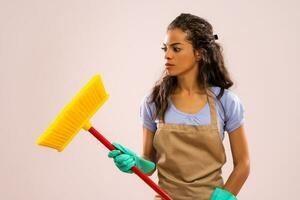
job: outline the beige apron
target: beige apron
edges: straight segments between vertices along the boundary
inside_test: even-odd
[[[213,191],[216,186],[223,187],[222,168],[226,161],[226,156],[223,144],[219,134],[215,102],[211,92],[207,90],[209,95],[207,96],[210,109],[211,121],[209,125],[192,125],[170,124],[165,124],[160,120],[158,127],[153,140],[153,145],[156,151],[156,156],[158,175],[158,185],[163,189],[175,200],[209,200]],[[156,194],[155,199],[158,200],[162,199]]]

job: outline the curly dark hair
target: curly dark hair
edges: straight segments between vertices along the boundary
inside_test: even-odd
[[[184,32],[187,33],[186,40],[192,44],[194,55],[197,50],[202,49],[202,59],[198,62],[199,70],[198,81],[200,88],[207,89],[213,86],[217,86],[222,88],[217,96],[218,101],[223,96],[224,90],[229,88],[234,84],[230,77],[228,71],[225,66],[224,61],[221,45],[214,41],[218,39],[217,35],[213,35],[213,28],[211,24],[206,20],[200,17],[187,13],[182,13],[178,16],[168,25],[167,30],[172,30],[176,28],[180,29]],[[154,118],[158,117],[164,121],[164,116],[166,111],[168,107],[168,98],[175,90],[177,86],[177,76],[170,76],[165,73],[163,73],[162,77],[157,81],[152,89],[151,95],[150,102],[154,102],[156,109]]]

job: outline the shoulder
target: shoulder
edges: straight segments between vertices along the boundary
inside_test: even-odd
[[[156,128],[157,128],[156,125],[154,117],[155,113],[155,105],[152,101],[151,103],[151,94],[149,93],[145,95],[144,95],[141,101],[140,106],[140,114],[141,120],[143,127],[147,128],[148,129],[152,132],[155,132]]]
[[[225,119],[226,123],[225,126],[225,130],[229,133],[236,129],[237,128],[243,123],[244,123],[245,119],[244,113],[245,111],[244,107],[240,99],[233,91],[229,89],[225,89],[223,95],[220,100],[216,100],[217,104],[218,102],[224,110]],[[214,87],[213,86],[212,91],[215,95],[215,99],[217,99],[217,97],[216,97],[219,93],[221,89],[220,87]]]
[[[152,116],[155,111],[155,103],[153,102],[151,102],[151,95],[153,95],[149,92],[145,94],[142,98],[140,104],[140,108],[141,112],[147,113],[150,116]]]
[[[224,89],[224,92],[221,98],[219,99],[217,99],[217,97],[220,92],[221,88],[219,87],[212,87],[211,89],[215,96],[215,101],[222,110],[226,113],[227,117],[236,116],[238,115],[243,116],[244,114],[244,109],[245,111],[243,104],[237,94],[235,94],[232,90],[228,89]]]
[[[224,92],[220,100],[220,101],[226,105],[236,102],[236,103],[240,103],[240,98],[230,89],[224,89]],[[214,93],[216,100],[221,90],[221,88],[217,86],[213,86],[212,88],[211,86],[211,91]]]
[[[153,95],[149,92],[147,93],[143,96],[141,100],[140,105],[143,106],[153,107],[154,106],[154,102],[151,102],[151,95]]]

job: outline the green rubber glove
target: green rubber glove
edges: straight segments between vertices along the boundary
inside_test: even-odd
[[[128,173],[134,173],[130,169],[135,165],[145,174],[150,172],[155,169],[155,163],[152,162],[144,159],[136,155],[135,153],[128,149],[117,143],[112,143],[114,147],[118,149],[119,150],[113,150],[108,153],[108,157],[113,158],[114,160],[115,165],[123,172]],[[120,153],[123,152],[123,154]]]
[[[230,192],[219,187],[216,187],[212,194],[210,198],[210,200],[237,200],[237,198],[231,193]]]

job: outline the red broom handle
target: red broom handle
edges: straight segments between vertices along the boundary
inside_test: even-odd
[[[146,175],[140,170],[135,166],[134,166],[130,169],[136,174],[146,183],[154,190],[165,200],[172,200],[172,198],[166,193],[155,183]],[[91,127],[88,131],[93,135],[105,146],[111,151],[112,150],[116,150],[116,149],[103,135],[98,132],[95,128]]]

